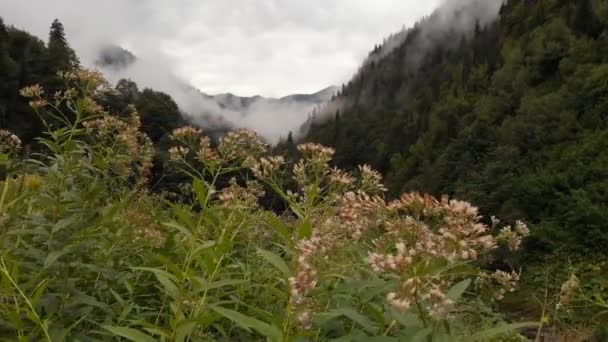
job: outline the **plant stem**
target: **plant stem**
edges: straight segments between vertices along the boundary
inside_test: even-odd
[[[47,341],[52,342],[52,340],[47,329],[27,296],[23,292],[10,275],[7,268],[3,257],[0,257],[0,271],[6,276],[9,281],[13,286],[19,293],[26,303],[36,322],[40,327],[44,333],[45,337],[46,337]]]
[[[0,213],[2,213],[3,209],[3,205],[5,200],[8,189],[9,183],[9,179],[8,176],[5,180],[3,189],[2,194],[0,197]]]

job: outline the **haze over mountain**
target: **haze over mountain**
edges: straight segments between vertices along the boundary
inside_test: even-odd
[[[260,117],[223,109],[215,101],[201,100],[194,88],[208,94],[229,93],[250,97],[258,95],[280,99],[291,94],[313,94],[329,86],[341,84],[350,78],[364,58],[368,47],[391,31],[411,24],[434,9],[440,1],[394,0],[379,0],[374,2],[345,0],[307,2],[270,0],[258,1],[237,0],[229,2],[180,0],[170,2],[155,0],[146,1],[120,0],[96,1],[56,0],[51,3],[34,0],[0,1],[0,11],[10,23],[45,38],[48,24],[57,17],[65,24],[67,37],[84,65],[91,66],[98,60],[100,48],[109,45],[122,46],[140,58],[123,73],[112,70],[103,70],[114,83],[124,76],[133,79],[141,87],[151,88],[170,94],[184,112],[205,122],[204,113],[212,113],[237,127],[248,127],[259,131],[270,140],[275,140],[300,126],[306,119],[311,107],[308,103],[298,107],[298,100],[278,107],[274,100],[267,106],[263,101],[250,108]]]
[[[330,86],[312,94],[294,94],[279,98],[274,98],[259,96],[243,97],[229,93],[211,95],[203,92],[188,84],[174,75],[170,71],[157,68],[150,69],[145,60],[142,60],[126,49],[115,45],[107,45],[100,48],[95,64],[101,70],[114,82],[124,78],[133,79],[141,79],[142,71],[148,70],[149,79],[159,83],[157,89],[164,89],[169,92],[176,101],[188,119],[204,127],[216,130],[242,127],[254,129],[268,140],[275,142],[281,137],[285,138],[290,131],[296,131],[303,122],[308,119],[310,114],[326,103],[336,94],[338,87]]]

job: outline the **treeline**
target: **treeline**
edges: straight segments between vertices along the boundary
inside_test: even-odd
[[[335,101],[344,104],[328,121],[312,125],[307,140],[335,146],[337,164],[345,168],[368,162],[383,172],[393,195],[412,190],[456,196],[480,205],[484,212],[508,219],[523,218],[532,224],[533,232],[526,249],[529,261],[558,256],[571,258],[604,254],[608,238],[608,33],[608,2],[587,0],[542,0],[530,1],[510,0],[503,5],[498,19],[492,24],[474,26],[473,32],[464,35],[451,31],[443,32],[414,69],[410,64],[421,30],[410,30],[402,44],[386,56],[364,66],[359,74],[345,86]]]
[[[58,76],[58,71],[68,71],[80,66],[80,61],[66,39],[64,27],[60,21],[55,20],[51,26],[47,43],[30,34],[14,27],[6,26],[0,17],[0,127],[14,132],[27,144],[35,143],[35,138],[40,137],[44,129],[41,121],[25,99],[18,93],[23,87],[35,84],[43,86],[49,95],[63,88],[64,84]],[[134,104],[142,119],[142,128],[156,143],[165,141],[172,130],[184,124],[179,108],[173,99],[167,94],[149,89],[140,90],[136,84],[129,80],[120,80],[116,86],[114,93],[104,94],[103,98],[95,99],[110,113],[124,113],[130,104]]]

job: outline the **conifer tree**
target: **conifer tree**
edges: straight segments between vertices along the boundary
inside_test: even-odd
[[[55,19],[52,24],[50,29],[48,45],[48,67],[50,72],[54,74],[55,73],[62,70],[69,70],[79,65],[79,61],[73,49],[69,45],[66,38],[63,24],[57,19]]]
[[[8,100],[11,96],[11,93],[16,91],[16,78],[18,71],[17,63],[10,57],[8,46],[8,34],[6,26],[5,26],[2,18],[0,18],[0,127],[8,127]]]

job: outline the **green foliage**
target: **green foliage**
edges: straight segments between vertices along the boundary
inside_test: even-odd
[[[334,120],[331,114],[325,123],[313,123],[307,139],[336,147],[336,165],[348,168],[368,162],[384,173],[393,196],[405,191],[419,190],[437,195],[450,194],[479,204],[487,217],[491,213],[511,220],[520,217],[532,223],[532,237],[524,254],[524,261],[539,262],[563,255],[605,254],[606,226],[606,195],[608,165],[601,148],[607,131],[606,78],[606,4],[601,1],[544,1],[508,1],[503,5],[498,21],[459,37],[449,31],[431,43],[415,70],[406,71],[412,62],[407,52],[418,48],[421,32],[415,29],[402,33],[407,36],[402,45],[386,56],[362,67],[360,73],[345,87],[336,101],[341,104],[340,120]]]
[[[510,334],[525,325],[509,325],[494,310],[484,291],[505,291],[513,286],[517,273],[491,273],[478,266],[485,261],[477,256],[491,252],[499,241],[477,218],[476,209],[465,202],[432,199],[418,194],[405,195],[399,202],[384,202],[380,175],[366,166],[355,174],[328,167],[334,150],[318,145],[298,145],[300,157],[296,164],[286,165],[283,157],[269,154],[269,147],[250,131],[231,132],[214,147],[200,129],[189,127],[177,129],[171,134],[170,167],[185,174],[191,187],[185,202],[173,202],[170,198],[145,191],[154,150],[135,111],[124,117],[110,115],[92,99],[102,97],[108,86],[98,73],[78,69],[60,76],[68,90],[51,99],[36,85],[21,91],[31,100],[37,114],[65,125],[49,124],[48,136],[39,140],[44,149],[33,159],[22,159],[19,138],[0,130],[0,150],[6,168],[0,191],[0,340],[63,340],[196,341],[227,340],[310,341],[351,340],[485,340]],[[289,209],[279,215],[260,206],[265,191],[274,191]],[[225,187],[219,180],[227,176],[235,176]],[[283,185],[286,179],[297,187],[288,191]],[[478,318],[474,313],[483,308],[488,317]],[[416,244],[423,241],[430,249],[435,242],[434,252]],[[492,282],[500,279],[508,281],[497,288]],[[395,267],[381,260],[396,260]],[[406,243],[411,249],[406,262]],[[418,238],[410,233],[418,228]]]

